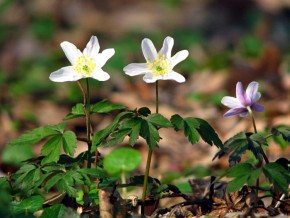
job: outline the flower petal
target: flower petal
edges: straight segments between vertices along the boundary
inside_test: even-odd
[[[75,65],[77,58],[83,55],[79,49],[73,44],[69,42],[65,41],[60,44],[60,45],[64,52],[66,56],[72,65]]]
[[[173,38],[168,36],[168,37],[165,38],[163,44],[163,45],[160,51],[159,52],[160,55],[165,55],[165,58],[169,59],[170,57],[171,59],[171,53],[173,46],[174,42]]]
[[[171,66],[172,68],[180,62],[187,58],[189,54],[190,53],[186,50],[184,50],[177,52],[171,59]]]
[[[255,111],[260,112],[264,111],[264,106],[260,104],[256,103],[255,103],[253,104],[252,104],[251,108]]]
[[[110,49],[106,49],[101,52],[101,53],[97,55],[96,59],[97,65],[98,68],[102,68],[108,60],[109,59],[115,54],[115,50],[111,48]]]
[[[261,93],[260,92],[256,92],[256,93],[253,97],[252,102],[256,102],[260,99],[261,95]]]
[[[147,62],[153,62],[157,57],[157,53],[156,49],[153,44],[151,40],[146,38],[144,40],[143,38],[141,45],[143,54]]]
[[[230,108],[243,107],[240,103],[238,99],[230,96],[226,96],[222,98],[221,103],[226,106]]]
[[[50,74],[49,78],[51,81],[58,82],[75,81],[79,80],[80,79],[84,77],[82,75],[77,73],[72,66],[67,66],[69,67],[64,67]]]
[[[238,82],[236,86],[236,96],[239,101],[242,105],[246,107],[246,106],[250,106],[251,105],[251,101],[248,97],[246,93],[243,88],[243,86],[241,82]]]
[[[95,79],[99,81],[105,81],[109,79],[110,77],[110,75],[106,72],[101,69],[98,69],[94,71],[90,77]]]
[[[126,74],[130,76],[134,76],[144,74],[150,71],[148,68],[146,63],[132,63],[128,65],[123,69]]]
[[[151,73],[146,73],[143,78],[143,80],[147,83],[153,83],[157,81],[157,80],[162,78],[162,76],[153,76],[153,74]]]
[[[96,36],[92,36],[90,39],[90,40],[87,44],[85,49],[83,50],[83,54],[87,57],[96,58],[99,52],[100,46],[98,40]]]
[[[253,104],[255,102],[254,99],[258,90],[259,84],[256,82],[251,82],[248,86],[246,90],[246,94]]]
[[[181,83],[185,82],[185,77],[182,75],[174,71],[169,72],[171,73],[167,73],[169,74],[165,76],[164,75],[162,79],[167,80],[175,80],[177,82]]]
[[[233,108],[229,110],[224,114],[224,117],[228,117],[236,115],[245,115],[247,113],[247,109],[245,108]]]

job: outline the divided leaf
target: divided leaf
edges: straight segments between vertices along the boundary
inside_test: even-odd
[[[76,104],[76,105],[72,107],[72,111],[67,115],[66,116],[64,119],[67,120],[76,118],[80,117],[84,117],[85,116],[84,109],[84,105],[80,103]]]
[[[115,110],[121,110],[127,108],[126,106],[119,104],[113,104],[107,101],[107,100],[103,100],[91,106],[91,112],[94,113],[107,113],[111,112]]]

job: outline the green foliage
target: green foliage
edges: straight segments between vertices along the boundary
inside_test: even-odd
[[[80,216],[77,212],[72,210],[72,208],[65,207],[63,204],[55,204],[54,206],[48,207],[44,209],[42,215],[41,214],[40,218],[61,218],[66,217],[75,218],[79,218]]]
[[[253,35],[247,35],[243,37],[240,42],[240,49],[242,54],[246,57],[258,57],[261,52],[261,51],[263,47],[263,42],[255,36]]]
[[[182,129],[184,129],[184,134],[192,144],[194,144],[198,141],[200,136],[206,143],[207,143],[212,146],[212,145],[216,145],[219,148],[223,148],[223,144],[214,130],[205,120],[198,118],[190,118],[192,117],[182,118],[179,114],[175,114],[170,119],[173,126],[176,131],[178,131]]]
[[[268,163],[262,168],[263,172],[270,182],[274,184],[279,190],[287,195],[289,194],[288,186],[290,182],[290,176],[289,169],[287,170],[279,164],[277,163]]]
[[[282,149],[285,149],[288,144],[289,146],[290,138],[290,128],[286,126],[279,126],[271,129],[271,133],[272,133],[274,137],[274,141],[278,144],[279,144]]]
[[[91,113],[109,113],[116,110],[121,110],[126,108],[126,106],[119,104],[113,104],[107,101],[107,100],[103,100],[93,105],[91,105],[90,112]],[[66,120],[72,119],[80,117],[85,117],[84,107],[83,104],[79,103],[72,107],[72,111],[65,117],[65,121]]]
[[[118,174],[119,176],[124,170],[124,172],[128,172],[132,171],[140,164],[141,160],[141,156],[139,152],[130,148],[117,148],[109,153],[104,159],[104,169],[110,174],[114,175]]]
[[[255,185],[256,181],[259,177],[262,169],[260,168],[256,169],[252,164],[248,163],[243,163],[236,165],[228,169],[226,173],[225,173],[227,177],[234,177],[234,179],[229,182],[228,185],[228,191],[231,192],[237,190],[238,190],[244,186],[246,182],[247,184],[251,186]]]
[[[17,201],[12,201],[11,204],[10,210],[12,214],[16,215],[17,214],[33,213],[41,209],[42,209],[42,204],[43,204],[45,200],[42,196],[36,195],[37,196],[32,196],[24,200],[19,202]]]
[[[241,161],[241,156],[248,150],[252,152],[257,160],[262,161],[264,152],[261,146],[262,145],[267,145],[267,143],[263,136],[259,135],[260,134],[247,133],[241,132],[229,139],[224,143],[224,148],[217,153],[214,158],[219,157],[219,158],[226,154],[230,154],[229,159],[230,164],[234,165],[239,162]]]

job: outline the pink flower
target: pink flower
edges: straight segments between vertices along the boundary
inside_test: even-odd
[[[244,91],[243,86],[241,82],[238,82],[236,86],[236,98],[228,96],[223,97],[221,101],[221,103],[230,108],[232,108],[224,114],[224,117],[229,117],[235,115],[239,115],[242,117],[248,116],[247,115],[250,109],[254,111],[260,112],[264,111],[264,107],[260,104],[256,103],[260,98],[262,93],[258,92],[258,88],[259,84],[256,82],[251,82],[248,86],[246,90],[247,91]]]

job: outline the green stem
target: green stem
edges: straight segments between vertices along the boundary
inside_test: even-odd
[[[143,215],[145,211],[145,203],[147,190],[148,184],[148,180],[150,168],[151,160],[153,152],[153,148],[149,148],[147,159],[145,172],[144,179],[143,190],[142,197],[141,214]],[[156,113],[160,112],[159,111],[159,101],[158,86],[158,82],[157,80],[155,84],[156,94],[156,99],[155,103],[156,109]]]
[[[257,133],[257,130],[254,118],[252,110],[249,105],[248,107],[247,105],[247,109],[251,117],[254,129],[254,132]]]
[[[87,168],[91,168],[91,148],[92,144],[91,137],[91,128],[90,111],[90,95],[89,84],[89,80],[90,79],[86,78],[86,86],[87,90],[86,95],[87,93],[86,97],[87,101],[86,102],[86,120],[87,138],[88,151],[87,164]]]

